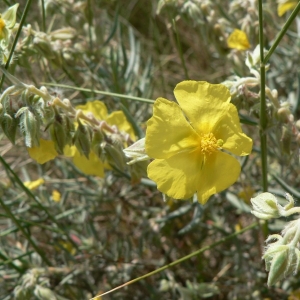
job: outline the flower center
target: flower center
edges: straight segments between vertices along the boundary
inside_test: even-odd
[[[217,140],[213,133],[209,133],[207,134],[203,134],[201,137],[201,139],[200,150],[202,154],[209,155],[214,152],[222,148],[223,143],[224,143],[222,139]]]

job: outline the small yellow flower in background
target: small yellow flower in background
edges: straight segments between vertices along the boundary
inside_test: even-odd
[[[240,50],[246,50],[250,48],[250,44],[248,40],[247,34],[243,31],[236,29],[230,34],[230,35],[227,40],[227,44],[229,48]]]
[[[40,178],[34,181],[27,181],[23,183],[29,190],[33,190],[37,188],[45,183],[45,180],[42,178]]]
[[[282,0],[278,2],[277,12],[279,17],[283,16],[286,12],[295,8],[299,1]]]
[[[29,154],[31,158],[38,162],[39,164],[43,164],[55,158],[58,154],[55,148],[53,141],[48,140],[40,139],[40,146],[38,147],[27,148]]]
[[[58,202],[60,202],[61,198],[61,196],[60,192],[55,189],[52,191],[52,196],[51,196],[53,201]]]
[[[207,202],[210,196],[227,188],[237,180],[241,170],[239,162],[232,156],[222,151],[223,150],[230,152],[235,155],[244,156],[250,154],[252,147],[252,140],[242,132],[236,107],[230,103],[230,93],[224,85],[193,81],[183,81],[176,86],[174,93],[179,104],[160,97],[154,102],[153,115],[147,123],[145,148],[147,155],[155,159],[148,166],[148,177],[156,182],[159,190],[167,195],[176,199],[187,199],[197,193],[198,201],[203,204]]]

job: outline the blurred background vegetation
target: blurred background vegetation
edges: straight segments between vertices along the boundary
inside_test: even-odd
[[[239,181],[228,190],[214,196],[206,205],[163,198],[152,183],[145,178],[138,184],[132,185],[129,177],[113,171],[107,171],[105,178],[86,176],[68,159],[62,156],[40,166],[30,158],[21,135],[17,134],[14,146],[0,130],[0,299],[89,299],[129,280],[143,275],[243,228],[254,221],[249,203],[251,196],[261,190],[257,101],[242,92],[234,99],[243,114],[249,118],[243,129],[254,141],[254,150],[250,158],[243,161],[243,170]],[[126,111],[139,129],[136,133],[143,137],[147,119],[151,116],[152,108],[150,104],[107,96],[96,95],[92,90],[98,90],[151,99],[162,97],[173,99],[173,89],[178,82],[189,79],[220,83],[233,78],[251,76],[245,64],[246,52],[228,48],[226,38],[236,27],[246,32],[253,51],[258,43],[258,22],[257,1],[247,0],[186,0],[114,0],[56,0],[26,1],[22,0],[18,9],[17,23],[21,18],[27,4],[28,9],[22,32],[16,44],[14,61],[8,70],[20,81],[39,87],[48,83],[83,87],[92,91],[80,91],[57,87],[48,87],[51,93],[68,98],[74,106],[95,100],[102,100],[111,112],[117,110]],[[108,299],[300,299],[298,275],[269,289],[266,284],[267,275],[261,258],[265,240],[257,228],[207,251],[201,255],[158,274],[103,297]],[[270,190],[279,196],[288,190],[298,199],[299,175],[298,145],[291,137],[285,141],[284,126],[274,116],[273,108],[269,105],[269,118]],[[271,60],[267,78],[269,87],[278,91],[279,99],[292,105],[295,119],[299,118],[299,27],[295,22],[289,30]],[[269,48],[288,15],[278,17],[276,0],[268,0],[264,2],[265,20],[264,27],[266,48]],[[40,178],[44,178],[44,183],[31,192],[24,188],[22,182],[34,181]],[[270,230],[276,232],[283,227],[279,220],[270,224]],[[2,12],[17,2],[6,0],[0,3]],[[68,28],[68,37],[57,34],[61,28]],[[6,79],[1,91],[11,83]]]

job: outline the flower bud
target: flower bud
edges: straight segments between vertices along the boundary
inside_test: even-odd
[[[103,144],[102,147],[104,146],[105,155],[108,162],[112,167],[119,170],[123,172],[125,170],[126,166],[126,162],[125,157],[122,151],[122,148],[117,146],[118,145],[112,145],[108,143],[101,143]]]
[[[251,198],[251,202],[253,206],[253,210],[250,212],[253,214],[258,218],[265,220],[267,220],[273,218],[279,218],[281,215],[280,210],[281,210],[276,198],[273,194],[269,193],[263,193],[254,198]]]
[[[15,115],[16,118],[20,117],[19,124],[21,133],[24,137],[25,141],[25,145],[30,148],[34,146],[39,146],[40,123],[39,119],[34,115],[28,107],[21,107]]]
[[[89,155],[91,148],[91,143],[93,132],[92,134],[92,129],[87,125],[83,125],[78,118],[78,126],[74,136],[73,142],[77,149],[78,149],[79,153],[84,155],[87,159],[89,159]]]
[[[8,113],[4,113],[4,114],[0,116],[0,124],[3,131],[12,144],[15,144],[15,138],[18,125],[18,121]]]
[[[300,251],[295,247],[289,244],[287,245],[280,245],[276,244],[273,246],[271,245],[267,250],[263,256],[263,259],[265,259],[266,266],[266,270],[269,271],[268,282],[268,286],[274,285],[278,281],[284,278],[289,275],[297,272],[299,267],[300,257]]]
[[[150,157],[146,154],[145,149],[145,138],[142,138],[130,146],[122,150],[124,152],[126,157],[131,158],[131,161],[126,164],[130,165],[133,164],[139,161],[142,161],[150,159]]]
[[[290,111],[288,108],[284,107],[280,107],[277,111],[277,116],[280,121],[284,123],[287,123],[289,119]]]
[[[57,30],[50,33],[50,36],[55,40],[64,40],[73,39],[76,35],[76,31],[75,29],[70,27],[65,27],[67,28],[62,28]]]
[[[36,285],[35,289],[34,290],[34,294],[37,298],[38,299],[49,300],[53,300],[57,299],[57,298],[54,292],[53,292],[48,288],[44,287],[40,285]]]
[[[66,145],[71,145],[72,143],[72,134],[74,130],[74,126],[72,121],[66,116],[64,115],[60,115],[55,109],[55,117],[50,127],[50,133],[52,141],[54,142],[56,151],[60,154],[63,154],[63,150]]]

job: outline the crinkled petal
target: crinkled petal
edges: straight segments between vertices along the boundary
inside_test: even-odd
[[[98,100],[94,100],[96,101],[92,101],[85,103],[87,104],[76,106],[76,109],[80,109],[86,114],[89,112],[91,112],[97,120],[106,120],[108,115],[107,109],[105,104],[102,102]]]
[[[204,157],[196,151],[191,153],[189,152],[179,153],[169,158],[165,159],[156,159],[149,164],[147,171],[149,178],[156,182],[158,190],[164,193],[170,197],[177,199],[187,199],[191,197],[196,193],[200,180],[202,174],[201,169],[202,163]]]
[[[103,163],[94,152],[90,152],[89,156],[89,160],[83,155],[80,154],[78,150],[77,150],[73,158],[73,162],[76,167],[80,170],[87,175],[91,175],[98,176],[103,178],[104,176],[104,165]]]
[[[217,139],[222,139],[224,143],[222,147],[223,149],[227,150],[236,155],[243,156],[250,154],[252,149],[252,143],[253,145],[252,139],[243,133],[241,128],[237,110],[234,105],[230,104],[227,111],[224,111],[223,116],[219,119],[218,123],[215,123],[212,131]]]
[[[167,158],[175,154],[183,151],[195,149],[199,144],[199,137],[192,127],[190,125],[186,119],[180,108],[176,103],[163,98],[159,98],[154,102],[153,115],[147,122],[146,139],[145,146],[147,155],[153,158]]]
[[[133,129],[131,125],[128,121],[123,111],[113,111],[106,119],[107,123],[110,125],[116,125],[120,131],[121,131],[125,132],[129,134],[131,139],[134,141],[136,140],[135,134]]]
[[[39,164],[43,164],[55,158],[58,154],[56,150],[55,151],[55,146],[53,142],[54,141],[48,140],[40,139],[40,145],[37,147],[27,148],[29,154],[31,158],[38,162]]]
[[[222,191],[232,185],[238,179],[240,172],[241,168],[239,162],[235,158],[230,155],[223,152],[218,151],[208,156],[203,166],[202,171],[203,177],[202,175],[201,179],[197,184],[197,192],[198,200],[201,204],[205,204],[211,195]]]
[[[197,133],[204,133],[204,134],[212,132],[213,125],[218,122],[220,118],[224,115],[224,111],[227,111],[231,99],[229,90],[223,84],[212,84],[200,81],[185,81],[178,83],[174,90],[174,93],[177,100],[184,113]]]

